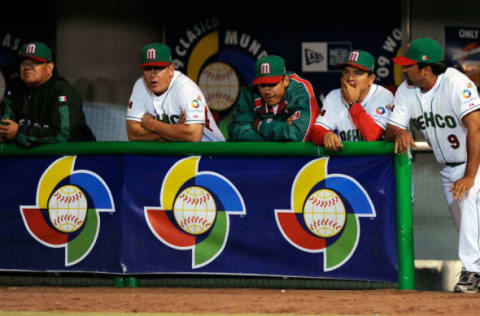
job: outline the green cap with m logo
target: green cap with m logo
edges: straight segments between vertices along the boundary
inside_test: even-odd
[[[166,45],[159,43],[156,42],[145,45],[142,50],[141,67],[156,66],[160,67],[164,67],[168,66],[171,62],[171,53],[170,48]]]
[[[28,58],[43,63],[52,61],[52,54],[50,49],[45,43],[39,42],[31,42],[24,44],[21,48],[19,52],[19,56],[23,58]]]
[[[251,85],[266,84],[276,84],[281,81],[286,72],[284,59],[281,57],[273,55],[269,55],[264,57],[257,60],[255,67],[256,76]]]
[[[348,53],[347,57],[344,64],[341,66],[345,66],[350,65],[356,68],[366,71],[373,71],[374,69],[375,60],[373,56],[369,53],[365,51],[361,50],[352,50],[352,51]]]

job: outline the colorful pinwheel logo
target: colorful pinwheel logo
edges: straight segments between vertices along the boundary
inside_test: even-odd
[[[328,158],[320,158],[310,162],[301,169],[297,175],[292,188],[291,197],[291,210],[275,210],[276,220],[278,226],[285,239],[293,246],[303,251],[313,253],[324,252],[324,271],[330,271],[336,269],[346,263],[353,254],[357,246],[360,235],[359,217],[376,217],[375,209],[365,189],[354,179],[346,175],[338,174],[328,175],[327,170]]]
[[[32,237],[47,247],[58,248],[65,247],[65,266],[72,266],[83,260],[89,253],[95,244],[99,232],[100,224],[99,212],[115,212],[113,199],[110,190],[103,180],[96,174],[87,170],[74,170],[76,156],[67,156],[59,159],[52,163],[45,171],[41,177],[36,190],[36,206],[20,206],[20,210],[25,226]]]
[[[171,167],[164,179],[160,194],[160,207],[145,206],[144,210],[147,223],[154,235],[164,244],[177,250],[192,250],[192,268],[200,268],[212,262],[224,249],[229,233],[229,215],[245,215],[246,212],[243,199],[236,188],[228,179],[217,173],[206,171],[198,172],[199,157],[194,156],[180,160]]]

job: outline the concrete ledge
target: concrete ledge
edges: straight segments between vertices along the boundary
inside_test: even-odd
[[[452,292],[454,287],[458,280],[462,267],[461,261],[455,260],[415,260],[415,289],[421,291],[439,291]]]

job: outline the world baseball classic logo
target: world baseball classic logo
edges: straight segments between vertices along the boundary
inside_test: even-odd
[[[372,202],[366,191],[355,179],[343,174],[328,174],[328,158],[321,158],[312,161],[305,165],[298,173],[293,184],[291,194],[291,210],[275,210],[276,221],[279,229],[286,240],[293,246],[303,251],[313,253],[324,252],[324,271],[331,271],[345,264],[354,253],[360,237],[360,230],[359,217],[376,217],[375,210]]]
[[[194,156],[180,160],[172,166],[164,178],[160,194],[160,207],[148,206],[144,207],[146,221],[152,232],[162,243],[174,249],[192,251],[192,269],[199,268],[208,264],[221,254],[228,238],[229,230],[229,215],[246,215],[244,202],[236,187],[227,179],[221,175],[210,171],[197,171],[200,157]]]
[[[44,172],[39,181],[36,194],[36,206],[20,206],[20,210],[25,226],[32,237],[47,247],[58,248],[65,248],[65,266],[71,266],[83,260],[90,252],[94,246],[100,229],[100,219],[99,212],[115,212],[113,199],[110,190],[103,180],[96,174],[87,170],[74,170],[76,156],[67,156],[54,161]]]

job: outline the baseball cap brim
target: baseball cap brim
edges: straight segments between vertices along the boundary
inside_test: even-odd
[[[404,56],[397,56],[399,57],[395,57],[392,59],[394,62],[395,63],[402,66],[408,66],[413,65],[417,63],[417,61],[410,59]]]
[[[270,77],[259,77],[254,79],[252,83],[252,85],[265,84],[276,84],[283,80],[283,76],[272,76]]]
[[[171,62],[146,62],[148,63],[144,63],[140,65],[141,68],[146,67],[158,66],[159,67],[165,67],[171,64],[169,63]]]
[[[368,68],[358,64],[352,62],[348,62],[344,64],[342,64],[342,68],[346,66],[351,66],[359,69],[365,71],[371,71],[371,69],[368,69]]]
[[[48,62],[47,59],[42,58],[37,56],[24,55],[20,55],[21,58],[24,59],[30,59],[34,60],[38,62],[44,63]]]

